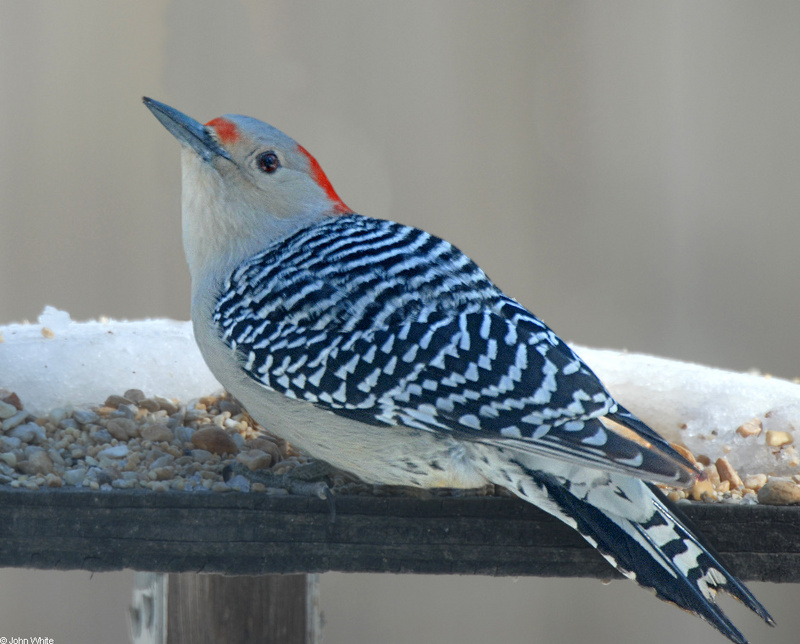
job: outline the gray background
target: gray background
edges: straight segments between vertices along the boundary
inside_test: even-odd
[[[231,1],[56,2],[0,0],[0,324],[37,316],[46,303],[66,309],[76,318],[188,317],[188,275],[180,246],[178,146],[139,102],[145,93],[204,121],[226,112],[254,115],[286,131],[315,154],[345,202],[357,212],[417,225],[454,242],[479,262],[496,282],[550,323],[563,337],[586,345],[624,348],[741,370],[755,367],[785,377],[799,377],[797,243],[800,233],[800,4],[794,2],[500,1]],[[625,642],[722,641],[707,626],[627,584],[572,580],[433,578],[329,574],[321,579],[327,643],[364,642]],[[51,636],[57,643],[123,641],[132,573],[98,575],[0,570],[0,636]],[[731,602],[724,603],[755,642],[795,642],[800,624],[798,586],[752,585],[781,624],[775,632],[760,627]]]

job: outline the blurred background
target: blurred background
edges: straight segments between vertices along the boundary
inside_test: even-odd
[[[566,339],[590,346],[624,348],[738,370],[756,368],[784,377],[800,377],[798,246],[800,235],[800,3],[775,1],[518,1],[408,0],[404,2],[252,0],[0,1],[0,324],[35,318],[47,303],[66,310],[75,318],[189,317],[189,283],[180,241],[178,144],[140,103],[142,94],[161,100],[202,121],[224,113],[244,113],[272,123],[313,151],[346,204],[358,212],[422,227],[453,242],[475,259],[501,287],[541,316]],[[707,625],[623,581],[604,586],[595,581],[326,574],[320,581],[326,643],[475,642],[723,642]],[[127,642],[127,613],[133,574],[1,570],[0,575],[0,636],[51,636],[56,642]],[[773,632],[727,601],[733,618],[754,642],[797,642],[800,586],[751,585],[780,624]]]

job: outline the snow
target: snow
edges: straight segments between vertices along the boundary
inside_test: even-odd
[[[209,371],[195,343],[191,323],[171,320],[118,321],[108,320],[74,323],[68,313],[47,306],[36,323],[0,326],[0,387],[16,392],[26,409],[41,415],[51,409],[70,405],[77,407],[101,404],[110,394],[121,394],[131,388],[141,389],[146,395],[158,395],[185,401],[220,390],[221,386]]]
[[[16,392],[27,409],[41,415],[61,406],[84,407],[101,404],[109,394],[121,394],[130,387],[143,390],[146,395],[158,395],[185,401],[218,391],[221,387],[208,370],[195,343],[190,322],[167,320],[73,322],[68,313],[47,306],[36,324],[11,324],[0,328],[0,387]],[[752,374],[735,373],[689,363],[624,352],[574,347],[619,401],[671,441],[685,444],[695,455],[704,454],[713,461],[725,455],[740,474],[763,473],[785,476],[800,473],[795,446],[769,447],[765,441],[765,431],[770,429],[790,432],[795,440],[800,439],[800,385],[783,380]],[[743,437],[735,433],[738,427],[756,417],[766,430],[757,436]]]
[[[766,430],[786,431],[792,434],[796,442],[800,437],[800,385],[784,380],[751,373],[739,373],[673,360],[618,351],[573,347],[604,383],[615,398],[670,441],[683,444],[696,455],[704,454],[713,461],[724,455],[742,477],[755,472],[785,476],[800,473],[800,459],[793,445],[778,448],[768,446],[765,441]],[[742,437],[735,431],[752,418],[760,420],[764,429],[759,436]]]

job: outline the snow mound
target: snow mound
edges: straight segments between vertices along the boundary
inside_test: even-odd
[[[787,432],[795,443],[800,437],[800,385],[785,380],[748,373],[737,373],[674,360],[610,350],[601,350],[575,346],[573,348],[595,372],[616,399],[670,441],[684,444],[694,455],[707,455],[713,463],[719,457],[725,456],[741,476],[762,473],[782,476],[800,473],[800,459],[794,445],[770,446],[766,440],[768,431]],[[762,425],[762,431],[758,435],[743,436],[736,432],[738,428],[754,418]]]
[[[0,328],[0,387],[16,392],[26,409],[39,415],[57,407],[101,404],[110,394],[120,394],[131,388],[141,389],[146,394],[187,400],[218,391],[221,387],[206,366],[194,340],[191,323],[164,319],[127,322],[106,320],[75,323],[67,313],[48,306],[38,318],[38,323],[6,325]]]

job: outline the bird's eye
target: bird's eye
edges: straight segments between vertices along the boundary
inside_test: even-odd
[[[257,157],[257,166],[263,173],[272,174],[280,167],[280,162],[277,155],[273,152],[264,152]]]

